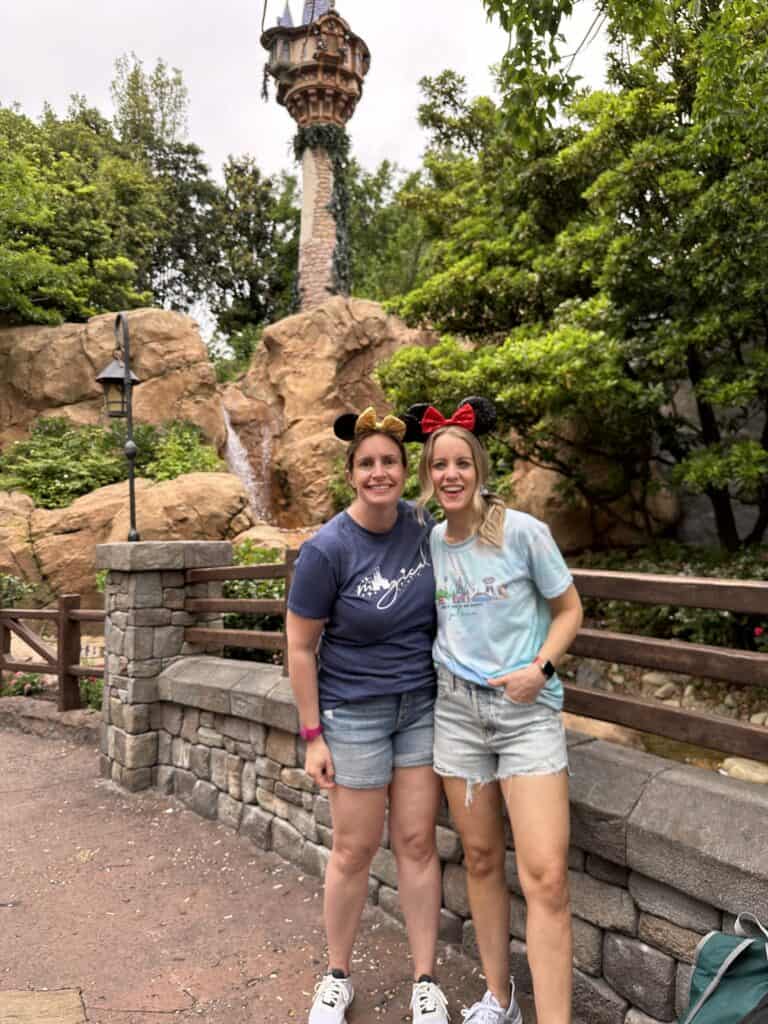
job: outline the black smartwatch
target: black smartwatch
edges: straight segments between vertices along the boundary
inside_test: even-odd
[[[542,663],[540,658],[537,657],[533,659],[535,664],[537,664],[546,679],[550,679],[555,673],[555,666],[548,660]]]

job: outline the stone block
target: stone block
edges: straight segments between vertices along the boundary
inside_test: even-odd
[[[285,859],[297,864],[301,865],[303,858],[303,853],[306,840],[301,835],[290,823],[276,818],[272,824],[272,849]]]
[[[628,859],[633,870],[683,891],[701,901],[726,910],[747,906],[761,919],[768,918],[768,862],[764,853],[768,846],[768,787],[753,785],[697,768],[686,766],[667,770],[650,782],[630,817],[628,831]]]
[[[443,903],[445,907],[460,916],[466,918],[471,914],[468,897],[467,889],[466,870],[462,866],[449,863],[445,867],[443,874]]]
[[[438,855],[441,861],[453,863],[459,863],[462,856],[462,849],[460,840],[456,832],[452,829],[438,825],[436,828],[436,843]]]
[[[378,890],[378,904],[382,909],[386,913],[400,922],[404,924],[405,919],[400,905],[399,894],[397,890],[385,885],[381,885]]]
[[[197,731],[200,725],[201,715],[200,710],[193,708],[187,707],[183,709],[182,723],[180,730],[181,737],[189,742],[198,742]]]
[[[694,969],[692,965],[684,963],[678,963],[677,970],[675,988],[675,1015],[681,1018],[689,1004],[691,981]]]
[[[323,846],[318,845],[311,842],[306,842],[304,847],[302,859],[302,869],[308,874],[317,878],[323,879],[330,855],[330,851]]]
[[[318,837],[316,825],[313,815],[309,812],[302,808],[298,808],[289,804],[284,804],[287,813],[279,815],[290,822],[302,836],[314,843],[318,842]]]
[[[201,726],[197,731],[197,738],[199,742],[210,747],[215,748],[224,749],[224,738],[220,733],[212,729]]]
[[[219,793],[215,786],[203,780],[197,780],[193,788],[191,796],[191,807],[195,812],[204,817],[211,820],[215,820],[217,816],[218,801]]]
[[[163,571],[161,574],[161,580],[164,588],[184,588],[186,581],[185,573],[180,571]]]
[[[607,934],[604,941],[603,958],[603,973],[606,981],[632,1004],[646,1013],[666,1021],[673,1019],[676,966],[674,959],[643,942],[622,935]]]
[[[125,706],[118,698],[111,698],[109,704],[110,711],[109,716],[109,721],[116,727],[125,731],[124,724],[123,710]]]
[[[211,757],[211,749],[203,745],[195,744],[190,747],[190,769],[199,779],[210,780],[211,774],[211,769],[210,765]]]
[[[572,839],[575,846],[589,853],[595,853],[617,865],[627,865],[627,825],[629,817],[649,783],[668,763],[656,757],[601,741],[596,741],[575,746],[569,750],[570,767],[573,773],[570,780],[571,823]]]
[[[303,802],[302,793],[289,787],[278,781],[275,786],[275,794],[284,800],[297,806],[303,806]]]
[[[209,748],[211,752],[210,755],[210,776],[211,780],[216,787],[223,791],[227,791],[227,759],[229,755],[222,749],[216,748]]]
[[[277,728],[270,728],[266,740],[266,755],[284,767],[292,768],[297,766],[297,740],[296,735]]]
[[[631,1008],[628,1013],[625,1019],[625,1024],[663,1024],[657,1019],[649,1016],[636,1008]]]
[[[139,792],[151,788],[152,784],[152,767],[146,767],[132,768],[130,767],[123,767],[121,775],[121,785],[130,792]]]
[[[477,944],[476,931],[472,919],[463,921],[462,930],[462,950],[464,954],[476,960],[480,960],[479,949]]]
[[[99,772],[100,776],[106,779],[111,778],[111,767],[112,763],[108,756],[104,754],[99,754]]]
[[[175,793],[182,801],[186,802],[190,801],[195,786],[198,781],[192,772],[184,769],[175,769],[174,776],[174,785]]]
[[[256,797],[258,805],[266,811],[276,816],[279,816],[279,808],[281,803],[272,792],[258,785],[256,792]]]
[[[299,729],[298,714],[289,680],[280,674],[276,685],[270,692],[265,702],[263,720],[264,724],[292,733],[297,734]]]
[[[172,764],[176,767],[182,768],[186,770],[190,769],[191,759],[191,749],[192,745],[184,740],[180,737],[174,737],[171,746],[171,750]]]
[[[152,628],[140,627],[128,627],[125,632],[124,653],[125,657],[131,660],[146,660],[152,658],[154,637]]]
[[[522,897],[522,887],[516,865],[516,856],[514,851],[507,851],[505,855],[505,873],[507,885],[510,891]]]
[[[289,787],[312,793],[315,789],[315,785],[311,777],[302,768],[284,768],[281,772],[280,781]]]
[[[397,868],[394,855],[391,850],[385,849],[380,847],[374,856],[370,869],[370,874],[385,884],[393,888],[397,888]]]
[[[441,908],[440,912],[438,928],[438,937],[440,941],[460,946],[462,942],[463,928],[463,919],[445,908]]]
[[[241,778],[242,762],[238,755],[228,754],[226,761],[227,783],[227,791],[232,798],[237,801],[241,801],[242,797]]]
[[[184,588],[168,588],[164,587],[163,592],[163,605],[173,613],[178,611],[182,611],[185,607],[186,599]]]
[[[626,890],[607,884],[586,874],[570,871],[569,878],[572,911],[578,917],[602,928],[636,935],[637,921],[637,911],[630,895]]]
[[[150,708],[153,706],[149,704],[138,704],[135,703],[123,705],[123,727],[126,732],[134,734],[139,734],[150,730]]]
[[[316,799],[314,810],[317,823],[330,828],[332,827],[332,821],[330,809],[330,803],[327,797],[321,795]]]
[[[117,761],[111,760],[111,779],[114,784],[120,786],[122,781],[122,776],[123,768]]]
[[[158,736],[157,761],[159,765],[172,765],[172,738],[167,732],[160,730]]]
[[[572,920],[573,942],[573,957],[574,965],[582,971],[592,976],[599,977],[602,972],[602,956],[603,936],[600,929],[574,916]]]
[[[628,1005],[627,1001],[618,994],[601,979],[591,977],[576,969],[573,973],[573,1010],[574,1024],[623,1024]]]
[[[656,947],[681,961],[692,963],[694,958],[695,952],[701,937],[700,933],[687,929],[682,928],[662,918],[641,912],[638,927],[638,937],[644,941]]]
[[[629,881],[629,890],[640,910],[665,919],[681,927],[703,934],[720,928],[721,915],[718,910],[672,887],[632,871]]]
[[[586,856],[584,852],[576,847],[570,846],[568,850],[568,866],[571,870],[580,871],[585,871]]]
[[[267,730],[265,726],[257,722],[249,722],[249,742],[257,755],[264,755],[266,747],[266,740]]]
[[[127,680],[126,700],[129,704],[152,703],[159,699],[159,694],[156,676],[159,665],[155,668],[153,663],[147,663],[141,668],[146,670],[148,675],[138,675],[133,668],[134,675]]]
[[[236,830],[239,828],[243,807],[241,802],[224,793],[219,792],[218,795],[218,817],[220,821],[228,827]]]
[[[526,936],[527,907],[524,899],[513,894],[509,896],[510,902],[510,935],[525,942]]]
[[[244,763],[241,779],[241,798],[245,804],[254,804],[256,800],[257,779],[256,766],[251,760]]]
[[[184,626],[179,626],[168,625],[155,627],[152,648],[152,658],[166,658],[179,654],[184,640]]]
[[[158,734],[154,732],[148,732],[138,735],[131,735],[119,729],[112,727],[114,738],[114,756],[124,768],[133,769],[147,767],[153,767],[157,762]]]
[[[332,840],[333,836],[332,830],[322,825],[316,823],[317,832],[319,840],[325,848],[331,849],[333,844]]]
[[[175,787],[174,780],[175,770],[172,766],[165,764],[161,764],[153,771],[153,783],[159,792],[164,795],[170,795],[174,793]]]
[[[266,757],[258,757],[255,762],[257,773],[260,777],[271,779],[276,781],[280,779],[282,770],[281,766],[278,762]]]
[[[274,689],[280,676],[280,670],[275,666],[264,665],[253,663],[253,668],[241,676],[232,688],[231,693],[231,711],[232,715],[260,724],[265,721],[265,713],[266,701],[270,692]]]
[[[625,866],[617,865],[595,854],[589,854],[586,858],[586,872],[596,878],[612,885],[626,888],[629,876],[629,871]]]
[[[533,989],[532,978],[528,962],[526,944],[513,938],[510,943],[510,972],[514,979],[516,991],[531,995]]]
[[[248,721],[228,715],[220,715],[216,714],[214,718],[213,728],[226,737],[246,743],[250,741],[250,724]]]
[[[253,841],[261,850],[271,850],[271,838],[273,817],[258,807],[244,806],[240,828],[240,833]]]
[[[135,627],[149,627],[169,625],[171,621],[171,611],[165,607],[151,608],[137,608],[127,614],[127,625]]]

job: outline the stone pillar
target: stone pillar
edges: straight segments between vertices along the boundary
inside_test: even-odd
[[[301,310],[306,311],[327,301],[335,292],[333,272],[333,256],[336,245],[336,221],[330,209],[334,180],[331,159],[324,148],[306,148],[302,159],[303,199],[299,251],[299,281],[301,296]]]
[[[105,592],[105,665],[100,772],[128,790],[137,791],[150,787],[157,762],[158,735],[151,727],[150,706],[158,700],[157,676],[183,654],[202,653],[201,648],[184,643],[184,628],[191,625],[221,625],[221,616],[186,611],[186,599],[221,596],[222,583],[187,584],[186,570],[232,564],[232,545],[228,542],[127,542],[96,546],[96,567],[108,570]]]

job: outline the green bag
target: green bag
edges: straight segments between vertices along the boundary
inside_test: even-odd
[[[711,932],[702,939],[696,952],[687,1008],[680,1019],[679,1024],[740,1024],[768,994],[768,932],[753,914],[745,913],[736,918],[735,935],[728,935],[721,932]]]

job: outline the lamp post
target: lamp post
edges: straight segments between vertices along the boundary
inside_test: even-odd
[[[130,519],[128,541],[133,542],[141,540],[136,528],[136,521],[134,472],[137,449],[133,439],[132,388],[142,382],[130,369],[130,339],[127,318],[124,313],[118,313],[115,320],[115,347],[114,358],[110,364],[102,370],[95,380],[103,385],[107,415],[111,418],[126,418],[126,439],[124,451],[128,464],[129,498],[129,509]]]

